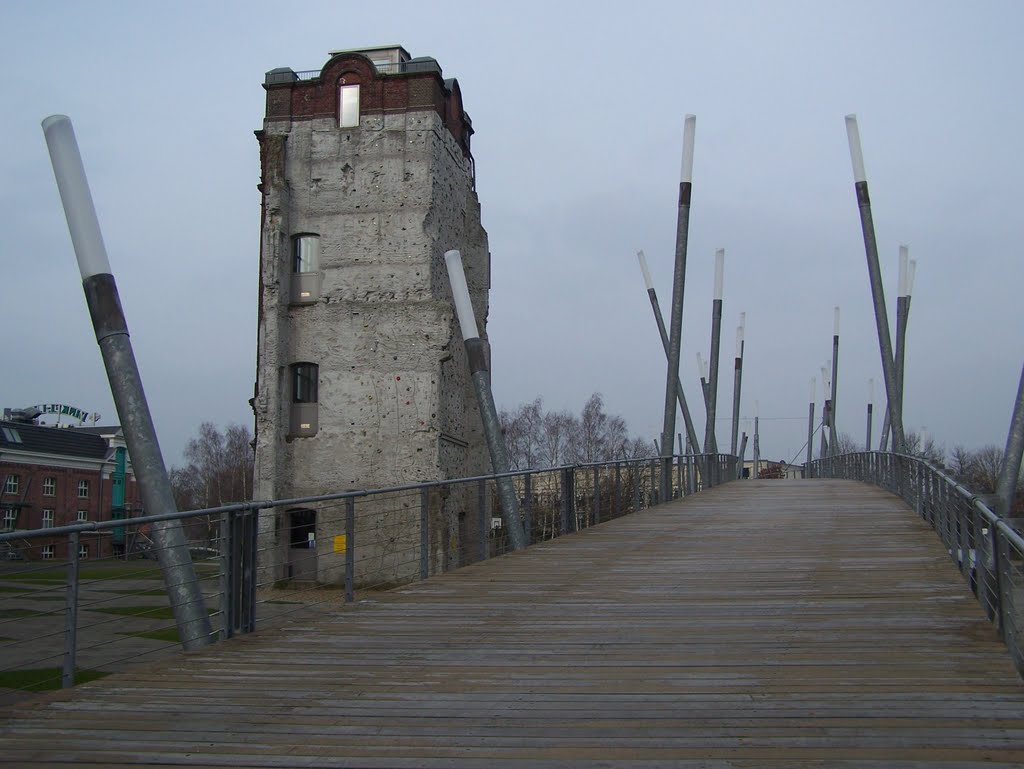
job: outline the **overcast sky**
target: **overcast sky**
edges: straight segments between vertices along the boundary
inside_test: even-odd
[[[548,408],[577,409],[596,390],[638,435],[656,437],[661,431],[666,367],[634,252],[644,248],[666,313],[670,299],[683,117],[698,115],[683,338],[682,379],[695,415],[700,413],[695,352],[708,352],[714,250],[727,249],[718,441],[727,447],[735,330],[741,310],[748,317],[743,416],[761,415],[762,456],[790,460],[804,443],[810,379],[831,355],[832,307],[842,306],[838,412],[840,429],[863,441],[868,378],[876,379],[876,414],[883,410],[880,362],[844,123],[847,112],[858,116],[890,312],[895,312],[898,246],[906,243],[918,264],[908,335],[905,423],[947,445],[1003,444],[1020,372],[1024,154],[1021,150],[1024,4],[1017,2],[674,2],[670,3],[438,2],[6,2],[0,26],[0,171],[0,298],[3,344],[0,407],[65,402],[116,421],[39,123],[52,112],[72,117],[158,431],[169,464],[179,463],[185,442],[201,421],[249,423],[254,372],[260,212],[258,147],[252,132],[262,126],[265,72],[276,67],[319,69],[331,50],[398,43],[414,56],[431,55],[460,83],[473,124],[478,190],[493,259],[490,331],[496,400],[508,408],[542,395]]]

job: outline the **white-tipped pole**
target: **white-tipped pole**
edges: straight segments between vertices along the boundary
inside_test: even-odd
[[[816,401],[816,393],[817,389],[816,384],[816,378],[812,377],[810,380],[810,402],[813,403]]]
[[[840,307],[835,305],[834,310],[834,336],[839,336],[840,320]]]
[[[899,248],[899,262],[898,291],[897,296],[901,297],[909,295],[908,286],[908,282],[909,276],[908,272],[909,268],[908,261],[909,263],[908,247],[902,244]]]
[[[646,288],[649,292],[653,288],[653,284],[645,255],[643,250],[638,250],[637,255]]]
[[[917,261],[914,259],[910,259],[908,265],[906,292],[905,296],[910,297],[912,294],[916,271]]]
[[[692,183],[695,131],[695,125],[696,117],[692,114],[686,114],[684,124],[684,135],[681,170],[681,182],[686,183]]]
[[[829,386],[828,375],[827,371],[831,369],[831,360],[828,360],[825,365],[821,367],[821,380],[823,388],[823,393],[826,394],[828,393],[830,388]]]
[[[724,269],[725,249],[717,249],[715,257],[714,292],[713,299],[720,301],[723,299],[724,282]]]
[[[52,115],[43,120],[42,124],[59,192],[65,212],[70,234],[83,280],[97,274],[111,274],[111,269],[79,149],[71,121],[66,115]]]
[[[845,117],[845,119],[852,165],[855,182],[866,182],[866,177],[864,163],[856,115],[850,114]]]
[[[704,360],[701,353],[698,351],[696,354],[698,369],[701,378],[706,381],[708,376],[708,368],[707,364]]]
[[[868,383],[868,404],[873,404],[875,391],[874,382],[874,378],[869,378]]]
[[[740,325],[741,329],[743,329],[745,334],[746,314],[746,312],[741,312],[740,315]]]
[[[460,252],[456,250],[451,250],[446,252],[444,256],[448,271],[454,302],[464,341],[479,338],[479,333],[464,271]]]

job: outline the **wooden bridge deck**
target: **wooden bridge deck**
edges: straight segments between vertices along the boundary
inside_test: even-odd
[[[933,533],[896,498],[872,487],[845,481],[761,481],[738,483],[402,589],[336,617],[302,621],[9,709],[0,721],[0,761],[23,767],[89,766],[378,767],[636,767],[1021,766],[1024,762],[1024,689],[1007,654]]]

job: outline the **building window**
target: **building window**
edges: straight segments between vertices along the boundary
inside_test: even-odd
[[[3,508],[3,529],[9,531],[14,529],[17,521],[18,513],[16,508]]]
[[[304,362],[292,364],[292,399],[294,403],[318,403],[318,364]]]
[[[51,497],[56,495],[56,479],[53,477],[46,477],[43,481],[43,495]]]
[[[301,234],[293,237],[293,250],[292,271],[296,273],[310,273],[317,272],[319,268],[320,237],[315,234]]]
[[[20,483],[20,476],[12,474],[7,476],[4,488],[4,493],[9,494],[18,494]]]
[[[54,524],[54,509],[42,509],[42,517],[41,528],[52,528]]]
[[[357,83],[353,85],[341,85],[339,91],[339,127],[357,127],[359,122],[360,87]]]
[[[78,554],[79,559],[88,559],[90,549],[88,544],[80,544]]]
[[[88,521],[88,511],[84,510],[78,510],[76,516],[76,522],[80,523]]]
[[[51,545],[43,545],[41,552],[43,560],[50,560],[54,558],[54,545],[50,544]]]
[[[89,480],[78,480],[78,498],[89,498],[90,492],[90,484]]]

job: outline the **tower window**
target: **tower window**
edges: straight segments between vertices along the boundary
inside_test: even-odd
[[[294,403],[318,403],[318,365],[311,363],[296,363],[292,365],[293,379],[292,399]]]
[[[318,235],[312,234],[304,234],[293,237],[293,257],[292,272],[297,273],[310,273],[317,272],[319,268],[320,239]]]
[[[343,128],[348,127],[357,127],[359,124],[359,113],[360,87],[357,83],[353,85],[341,85],[339,91],[339,126]]]

